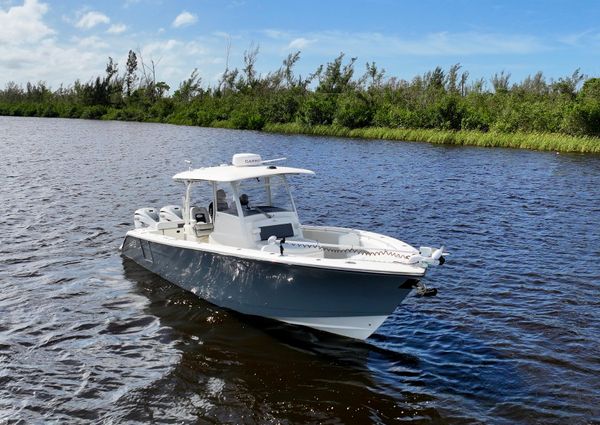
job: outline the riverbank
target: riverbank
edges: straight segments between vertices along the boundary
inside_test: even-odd
[[[566,135],[562,133],[522,132],[507,133],[494,131],[458,130],[392,128],[384,127],[369,127],[352,129],[336,125],[307,125],[296,122],[284,123],[267,123],[250,129],[271,133],[290,134],[352,138],[358,138],[431,143],[449,145],[511,148],[532,150],[600,154],[600,137]],[[84,114],[79,118],[97,120],[150,122],[189,126],[235,129],[248,129],[231,120],[217,120],[203,125],[196,123],[190,119],[183,119],[179,116],[153,117],[138,115],[115,114],[115,108],[107,111],[103,110],[96,114]],[[48,118],[57,117],[75,119],[80,117],[70,117],[65,114],[46,116],[37,113],[37,117]],[[10,114],[3,114],[0,109],[0,115],[10,116]]]
[[[454,131],[431,129],[413,129],[370,127],[366,128],[352,129],[336,126],[308,126],[295,123],[287,123],[285,124],[267,124],[261,129],[265,132],[287,134],[299,134],[355,138],[424,142],[449,145],[464,145],[484,147],[491,147],[514,148],[547,151],[587,153],[600,153],[600,138],[573,136],[555,133],[511,133],[468,131],[464,130]]]
[[[508,75],[496,74],[486,87],[484,79],[468,83],[468,71],[460,72],[458,64],[445,71],[440,67],[408,80],[386,75],[372,63],[362,77],[355,75],[355,58],[345,62],[343,53],[329,63],[320,66],[309,79],[294,75],[293,69],[300,56],[299,52],[290,54],[278,70],[262,75],[255,73],[256,50],[245,55],[246,67],[226,72],[216,87],[203,87],[197,69],[172,92],[166,83],[136,72],[136,53],[130,50],[125,74],[119,74],[117,66],[109,57],[105,75],[93,78],[86,83],[78,81],[53,91],[43,82],[29,83],[24,87],[10,81],[0,93],[0,115],[75,118],[148,122],[297,134],[427,142],[442,144],[502,147],[563,152],[600,153],[600,78],[589,78],[576,70],[572,75],[547,82],[541,72],[520,82],[508,83]]]

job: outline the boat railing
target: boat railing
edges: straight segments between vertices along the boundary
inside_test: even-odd
[[[357,255],[363,255],[373,257],[379,257],[388,256],[406,260],[410,259],[415,253],[414,251],[402,250],[395,250],[384,248],[374,248],[358,247],[353,245],[341,244],[322,243],[317,241],[304,241],[286,240],[283,246],[287,245],[320,249],[326,252],[343,253]]]
[[[443,264],[444,260],[442,256],[444,252],[443,246],[435,250],[429,247],[421,247],[419,251],[409,250],[398,250],[386,248],[376,248],[358,247],[351,245],[323,243],[316,241],[309,241],[287,240],[284,238],[280,240],[273,237],[269,239],[269,244],[279,244],[283,254],[286,246],[292,246],[319,249],[328,252],[339,254],[345,254],[353,260],[362,261],[399,262],[407,264],[418,264],[422,266],[437,264]]]

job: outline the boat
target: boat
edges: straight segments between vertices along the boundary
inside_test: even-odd
[[[284,158],[265,160],[258,154],[241,153],[233,155],[231,164],[185,170],[172,178],[184,185],[183,205],[170,205],[160,208],[141,208],[134,212],[134,229],[128,231],[121,247],[122,255],[176,285],[217,306],[244,314],[263,317],[357,339],[366,339],[380,326],[413,289],[424,290],[421,280],[430,266],[444,263],[444,248],[414,247],[395,238],[365,230],[301,224],[290,187],[290,176],[312,176],[314,171],[279,165]]]

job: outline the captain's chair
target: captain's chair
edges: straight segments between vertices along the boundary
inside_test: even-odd
[[[249,208],[249,198],[247,194],[242,194],[240,197],[240,203],[243,208]]]
[[[208,210],[204,207],[194,206],[190,208],[190,223],[193,227],[197,237],[208,235],[212,231],[214,227]]]

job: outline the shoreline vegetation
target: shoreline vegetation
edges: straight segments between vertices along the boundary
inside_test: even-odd
[[[438,67],[409,81],[386,75],[375,63],[367,63],[363,75],[356,73],[356,57],[346,60],[343,53],[305,78],[294,74],[294,67],[300,58],[300,51],[290,54],[279,69],[263,75],[256,72],[257,47],[245,52],[243,69],[226,69],[216,87],[205,86],[196,69],[171,95],[169,86],[156,78],[158,71],[154,61],[144,62],[141,53],[130,50],[123,73],[110,57],[104,75],[53,90],[42,81],[22,86],[10,81],[0,93],[0,115],[74,118],[154,122],[210,127],[255,130],[277,133],[428,142],[440,144],[516,148],[563,152],[600,153],[600,78],[589,78],[577,70],[567,77],[547,81],[541,72],[514,83],[510,83],[510,74],[501,71],[488,79],[469,80],[469,73],[456,64],[447,70]]]
[[[600,138],[576,136],[552,133],[525,133],[521,132],[511,133],[487,132],[468,130],[409,129],[397,129],[374,127],[351,129],[334,126],[305,126],[295,123],[285,124],[266,124],[262,131],[283,134],[304,134],[308,135],[387,140],[393,141],[424,142],[436,144],[467,146],[513,148],[545,151],[591,153],[600,153]]]

